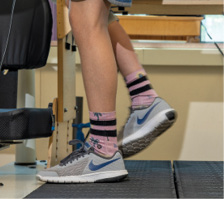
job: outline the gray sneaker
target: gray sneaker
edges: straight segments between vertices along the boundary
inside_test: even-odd
[[[129,157],[141,151],[151,144],[155,139],[170,127],[175,121],[177,117],[176,111],[172,108],[162,99],[158,97],[149,107],[142,109],[136,110],[132,110],[127,122],[118,136],[118,144],[119,148],[122,152],[124,158]]]
[[[68,156],[62,160],[60,164],[48,169],[41,171],[37,174],[37,178],[42,181],[46,182],[59,183],[79,183],[100,182],[106,182],[119,181],[125,178],[129,174],[125,168],[123,159],[121,154],[118,150],[113,157],[109,158],[103,157],[95,153],[93,148],[87,143],[84,143],[78,140],[73,140],[69,143],[73,145],[81,142],[82,146],[79,150],[74,151]]]

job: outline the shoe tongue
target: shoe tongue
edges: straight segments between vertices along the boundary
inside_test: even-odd
[[[91,146],[89,143],[90,142],[85,142],[84,149],[88,150]]]

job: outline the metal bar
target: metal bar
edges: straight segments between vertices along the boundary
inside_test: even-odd
[[[73,121],[74,124],[78,124],[82,123],[83,119],[83,97],[81,97],[77,96],[76,99],[76,108],[75,106],[76,112],[76,117]],[[73,128],[73,139],[76,139],[77,135],[77,128]],[[77,149],[75,148],[77,147],[73,145],[73,150]]]

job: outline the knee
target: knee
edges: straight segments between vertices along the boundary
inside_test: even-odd
[[[91,7],[91,5],[73,4],[70,8],[69,17],[70,23],[74,33],[79,35],[80,31],[82,34],[87,34],[94,31],[97,31],[103,28],[107,28],[108,26],[108,20],[109,10],[102,7],[102,5],[101,5],[96,8]],[[100,2],[101,1],[97,0],[98,3],[98,1]]]
[[[73,32],[73,33],[76,37],[80,35],[92,35],[96,34],[104,29],[107,29],[108,27],[107,20],[105,23],[100,17],[96,16],[92,16],[86,15],[87,16],[79,15],[77,14],[79,13],[71,13],[70,11],[69,18],[70,22]]]

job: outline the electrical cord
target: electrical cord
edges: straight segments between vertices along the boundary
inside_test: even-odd
[[[5,56],[8,46],[9,39],[11,32],[12,24],[13,20],[14,10],[16,2],[16,0],[13,0],[13,2],[11,12],[11,16],[10,20],[9,29],[6,41],[5,48],[3,52],[3,53],[0,64],[0,72],[2,71],[2,67]]]

